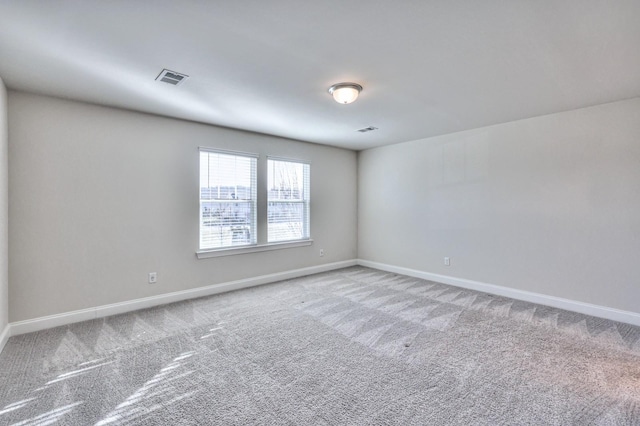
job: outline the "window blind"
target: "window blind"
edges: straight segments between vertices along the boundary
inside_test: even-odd
[[[306,239],[310,239],[310,165],[305,163],[268,158],[268,209],[267,213],[268,243]]]
[[[201,149],[200,154],[200,249],[213,249],[256,244],[256,209],[257,189],[256,180],[257,158],[250,154],[234,154],[224,151],[219,152]]]

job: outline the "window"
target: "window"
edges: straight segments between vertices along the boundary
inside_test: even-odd
[[[200,163],[199,195],[200,199],[199,214],[199,249],[196,254],[199,259],[258,252],[286,248],[307,246],[313,244],[310,235],[310,165],[299,161],[272,157],[259,161],[257,154],[227,151],[201,147],[199,151]],[[256,202],[260,183],[260,205]]]
[[[250,154],[228,153],[220,151],[208,151],[201,148],[200,153],[200,249],[214,249],[256,244],[256,183],[257,157]]]
[[[310,168],[309,164],[284,160],[268,159],[268,209],[267,213],[268,235],[268,243],[308,239],[310,235],[309,230]]]

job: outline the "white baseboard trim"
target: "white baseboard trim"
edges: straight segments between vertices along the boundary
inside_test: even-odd
[[[0,353],[1,353],[10,336],[11,329],[10,324],[7,324],[4,328],[0,334]]]
[[[432,273],[365,260],[359,258],[356,264],[381,270],[428,280],[501,296],[557,308],[633,325],[640,326],[640,314],[633,312],[556,297],[517,289],[460,278]]]
[[[18,335],[92,319],[100,318],[175,302],[247,288],[275,282],[356,265],[358,261],[354,259],[287,271],[202,287],[122,302],[48,316],[10,323],[2,334],[3,339],[0,343],[7,340],[11,336]]]

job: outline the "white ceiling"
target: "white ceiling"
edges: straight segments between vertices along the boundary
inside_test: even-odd
[[[640,0],[484,0],[400,1],[364,0],[174,1],[0,0],[0,74],[9,88],[147,112],[358,150],[640,96]],[[333,84],[344,81],[358,82],[365,88],[356,103],[342,106],[332,100],[326,89]],[[180,87],[154,81],[163,67],[191,76]],[[367,134],[354,131],[372,125],[380,129]]]

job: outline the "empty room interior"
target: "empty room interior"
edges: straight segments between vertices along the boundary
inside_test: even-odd
[[[392,2],[359,0],[235,2],[0,0],[0,425],[113,424],[487,425],[508,424],[640,425],[640,1],[630,0]]]

